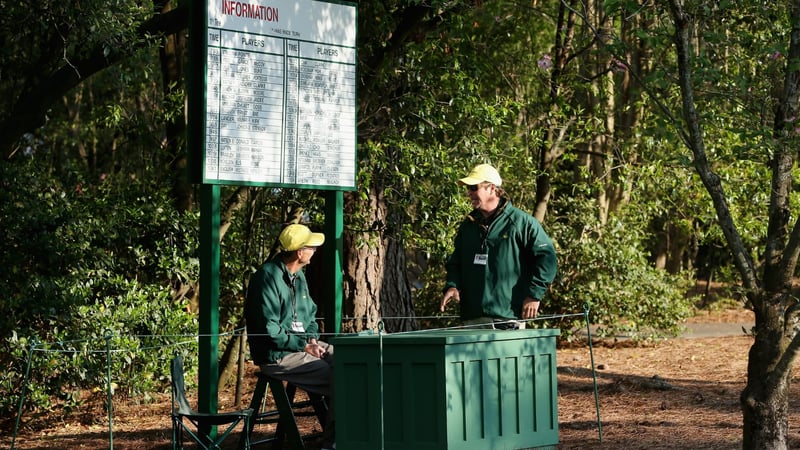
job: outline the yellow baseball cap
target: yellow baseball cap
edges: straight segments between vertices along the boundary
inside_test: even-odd
[[[307,226],[299,224],[291,224],[284,228],[279,237],[280,246],[283,251],[294,251],[304,247],[317,247],[322,245],[325,240],[324,234],[312,232]]]
[[[483,182],[488,182],[501,187],[502,180],[497,170],[492,166],[488,164],[481,164],[474,167],[467,177],[459,179],[459,183],[466,185],[476,185]]]

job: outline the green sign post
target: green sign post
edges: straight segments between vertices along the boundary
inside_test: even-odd
[[[326,258],[324,262],[325,274],[324,285],[328,288],[324,291],[332,297],[323,300],[323,308],[325,319],[325,332],[330,333],[339,333],[341,329],[342,307],[342,267],[343,241],[342,237],[343,229],[343,191],[327,191],[325,199],[325,214],[326,220],[324,232],[330,241],[331,248],[325,254]]]
[[[220,189],[218,185],[203,184],[200,188],[201,202],[200,229],[200,284],[198,362],[198,383],[200,387],[198,394],[198,408],[203,412],[217,412],[218,395],[217,388],[218,372],[219,317],[218,312],[219,306],[220,218],[219,201]]]
[[[190,25],[190,59],[188,125],[188,142],[191,179],[200,185],[201,202],[199,340],[199,391],[198,409],[202,412],[217,412],[218,345],[220,185],[238,185],[325,190],[325,234],[332,251],[327,252],[325,290],[331,297],[322,299],[326,331],[339,332],[341,319],[342,273],[343,191],[356,189],[356,25],[357,5],[351,2],[316,0],[207,0],[199,4],[192,2]]]

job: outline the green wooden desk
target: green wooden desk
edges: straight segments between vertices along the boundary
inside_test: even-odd
[[[526,330],[452,330],[376,335],[350,335],[335,338],[336,441],[338,450],[491,450],[520,449],[555,446],[558,442],[556,339],[561,333],[556,329]]]

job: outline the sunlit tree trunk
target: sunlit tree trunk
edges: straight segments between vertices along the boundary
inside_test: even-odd
[[[384,234],[385,252],[385,264],[383,276],[383,282],[380,294],[382,315],[386,330],[394,332],[416,330],[418,326],[414,312],[406,262],[405,246],[399,229]],[[401,220],[401,214],[394,212],[390,216],[392,224],[399,224]]]
[[[365,229],[348,228],[344,235],[344,312],[351,320],[343,320],[343,332],[354,332],[378,328],[378,324],[385,315],[387,319],[383,325],[387,331],[400,331],[415,328],[415,321],[407,318],[413,314],[410,291],[407,278],[404,249],[399,235],[400,229],[396,216],[390,221],[391,214],[381,188],[372,187],[368,199],[364,202],[356,195],[347,195],[345,201],[345,217],[351,217],[367,214],[369,219],[362,221],[371,225]]]

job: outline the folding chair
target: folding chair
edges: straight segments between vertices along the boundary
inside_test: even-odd
[[[253,410],[248,409],[224,413],[198,413],[190,405],[185,395],[185,388],[182,356],[178,355],[171,361],[172,410],[171,414],[172,420],[172,450],[183,449],[184,431],[205,450],[221,450],[220,445],[232,432],[239,423],[243,423],[241,444],[245,450],[250,450],[249,434],[250,426],[250,420]],[[208,434],[214,426],[227,425],[226,429],[213,438]],[[188,423],[193,424],[194,430],[190,427]]]

